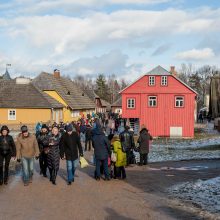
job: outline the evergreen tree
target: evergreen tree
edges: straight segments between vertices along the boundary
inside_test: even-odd
[[[96,89],[95,91],[96,93],[100,98],[105,100],[108,101],[109,96],[108,89],[108,85],[107,87],[105,76],[102,74],[100,74],[96,80]]]

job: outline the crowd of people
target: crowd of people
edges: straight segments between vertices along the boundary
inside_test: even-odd
[[[26,125],[21,126],[21,131],[16,140],[16,145],[10,133],[9,128],[5,125],[1,127],[0,146],[0,185],[4,184],[8,184],[9,165],[12,158],[22,164],[23,178],[24,186],[28,186],[32,181],[34,170],[34,159],[39,160],[40,174],[47,179],[47,172],[49,169],[49,178],[52,184],[56,185],[56,179],[60,165],[60,160],[66,160],[67,176],[67,184],[70,185],[74,182],[75,172],[81,158],[83,158],[85,152],[94,149],[94,154],[93,161],[95,165],[94,177],[99,182],[103,173],[107,182],[112,178],[117,179],[126,179],[126,174],[125,167],[132,163],[134,158],[132,153],[134,149],[140,152],[140,161],[139,165],[146,165],[148,161],[149,145],[152,138],[147,129],[143,124],[141,128],[140,134],[137,140],[137,144],[135,144],[134,133],[130,130],[129,126],[125,126],[123,131],[119,133],[118,130],[112,129],[108,132],[106,130],[106,122],[99,119],[95,119],[90,122],[81,120],[77,123],[64,124],[64,123],[49,125],[38,123],[36,127],[36,134],[31,134],[28,129]],[[82,144],[84,142],[84,150]]]

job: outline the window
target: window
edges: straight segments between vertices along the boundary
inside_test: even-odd
[[[80,116],[80,112],[78,111],[72,111],[71,116],[72,117],[79,117]]]
[[[8,120],[16,120],[16,110],[8,110]]]
[[[131,109],[135,108],[135,99],[128,99],[127,102],[127,108]]]
[[[149,84],[150,86],[154,86],[155,84],[155,76],[149,76]]]
[[[156,107],[157,105],[157,97],[155,96],[149,96],[149,100],[148,101],[149,107]]]
[[[167,86],[167,76],[162,76],[161,79],[161,86]]]
[[[184,97],[175,97],[175,107],[184,107]]]

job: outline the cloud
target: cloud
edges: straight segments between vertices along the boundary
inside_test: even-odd
[[[161,55],[163,54],[171,48],[171,44],[165,44],[163,45],[162,45],[157,48],[156,49],[152,54],[152,56],[156,56]]]
[[[212,49],[210,48],[206,48],[202,49],[194,49],[178,53],[176,56],[177,59],[189,61],[196,61],[207,60],[213,58],[215,55]]]
[[[86,58],[82,58],[77,60],[73,62],[69,65],[67,66],[66,70],[71,72],[77,75],[96,75],[102,73],[109,74],[116,74],[120,75],[126,72],[126,67],[128,58],[129,57],[121,52],[122,51],[116,50],[109,51],[110,52],[97,57]]]
[[[116,6],[121,5],[154,5],[164,3],[171,2],[171,0],[104,0],[106,1],[100,0],[85,0],[81,1],[75,0],[11,0],[6,3],[0,4],[0,9],[9,10],[10,12],[30,14],[30,13],[41,14],[46,12],[52,14],[50,13],[55,13],[58,11],[75,12],[87,9],[90,10],[95,10],[100,9],[114,5]]]
[[[172,36],[186,34],[195,34],[204,33],[204,31],[215,32],[220,30],[215,26],[215,17],[210,16],[200,19],[199,14],[178,10],[171,9],[163,11],[123,10],[114,12],[109,14],[96,12],[81,18],[58,15],[37,16],[29,17],[17,17],[13,19],[1,19],[1,23],[8,26],[7,34],[13,38],[22,37],[37,47],[51,46],[55,53],[60,54],[70,51],[82,51],[89,47],[94,47],[98,45],[105,45],[109,43],[120,44],[125,42],[129,42],[140,39],[158,39],[162,36]],[[218,14],[220,18],[220,10]]]

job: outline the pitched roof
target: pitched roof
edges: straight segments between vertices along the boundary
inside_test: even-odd
[[[5,74],[2,75],[2,78],[5,80],[11,80],[10,74],[9,73],[7,69],[6,70]]]
[[[185,83],[177,77],[173,75],[173,74],[169,72],[159,65],[160,66],[158,66],[150,71],[144,75],[140,77],[134,82],[129,85],[121,91],[118,93],[121,93],[131,86],[132,85],[144,77],[144,76],[149,75],[153,75],[164,76],[169,75],[173,77],[178,81],[181,83],[194,93],[197,94],[198,94],[198,93]]]
[[[87,89],[89,88],[83,90],[86,94],[91,100],[95,101],[96,98],[100,98],[94,91],[93,89]]]
[[[147,73],[144,75],[157,75],[161,76],[162,74],[162,76],[166,75],[170,75],[172,74],[165,69],[159,65],[160,66],[158,66]]]
[[[102,99],[99,99],[101,100],[101,103],[103,107],[107,107],[110,106],[110,102],[109,104],[106,100]]]
[[[74,82],[69,79],[63,78],[64,77],[56,78],[55,78],[53,74],[45,73],[47,72],[43,72],[33,80],[34,85],[39,88],[39,89],[44,91],[47,90],[52,90],[57,92],[65,101],[69,107],[73,110],[93,109],[95,108],[95,104]]]
[[[114,107],[122,107],[122,98],[120,95],[119,99],[114,102],[111,106]]]
[[[46,94],[43,93],[36,88],[34,86],[32,83],[26,84],[16,84],[16,80],[0,80],[0,108],[61,108],[64,106],[63,105],[50,97]]]

